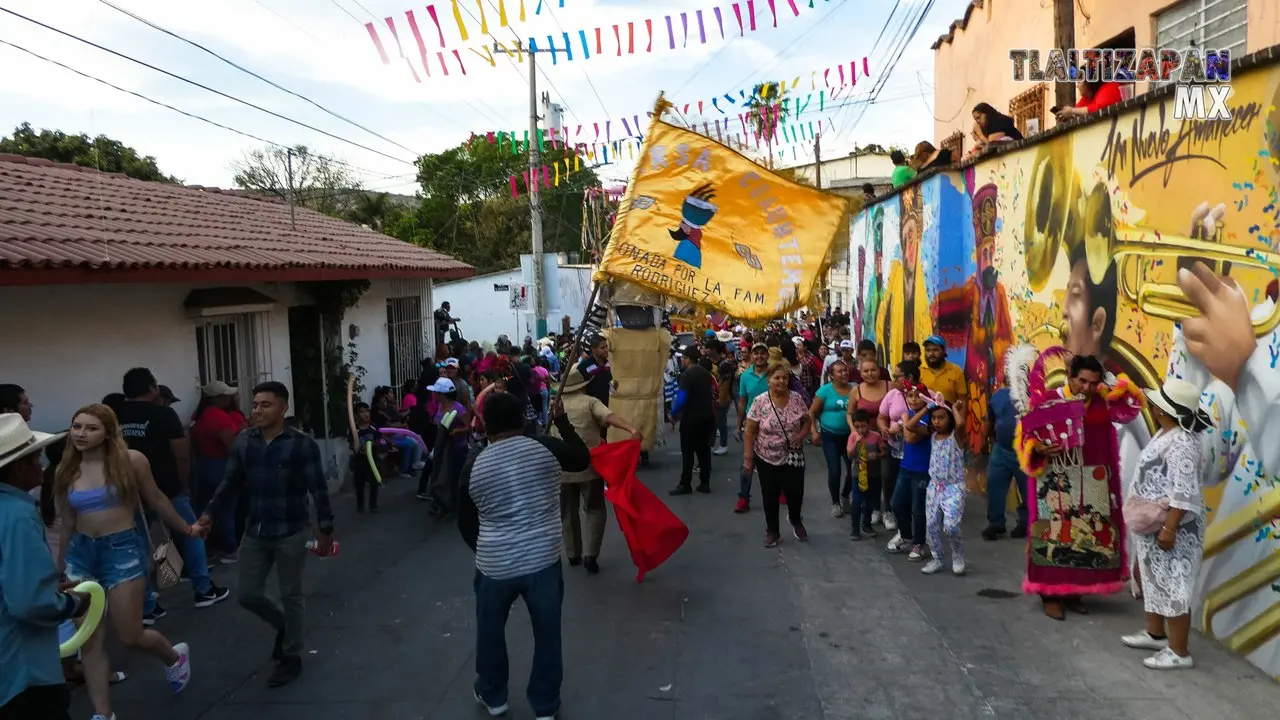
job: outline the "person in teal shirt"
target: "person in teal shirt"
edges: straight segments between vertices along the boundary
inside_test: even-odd
[[[768,346],[762,342],[757,342],[751,346],[751,366],[739,374],[737,440],[742,441],[746,412],[756,397],[768,391]],[[746,513],[749,509],[750,492],[752,481],[752,473],[743,472],[740,479],[740,487],[735,513]]]
[[[847,450],[847,445],[850,433],[847,415],[852,387],[849,381],[850,368],[842,358],[834,362],[831,368],[832,381],[821,386],[815,394],[809,413],[813,421],[812,443],[822,446],[828,472],[828,483],[832,504],[831,514],[833,518],[842,518],[849,506],[852,492],[852,470]]]

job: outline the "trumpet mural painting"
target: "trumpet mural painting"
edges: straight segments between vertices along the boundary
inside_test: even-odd
[[[1011,343],[1026,341],[1043,348],[1062,343],[1073,353],[1098,355],[1110,371],[1156,387],[1167,374],[1189,378],[1206,388],[1201,403],[1217,422],[1206,463],[1206,546],[1194,618],[1202,629],[1276,678],[1280,673],[1280,468],[1262,468],[1253,456],[1251,442],[1261,442],[1262,429],[1245,427],[1236,415],[1231,391],[1211,378],[1184,351],[1177,320],[1194,313],[1175,283],[1177,270],[1200,259],[1238,281],[1252,301],[1255,333],[1276,364],[1280,349],[1277,279],[1280,269],[1280,64],[1238,72],[1233,83],[1230,120],[1173,120],[1171,95],[959,170],[930,177],[872,205],[851,219],[851,279],[863,294],[852,303],[862,335],[882,342],[892,362],[900,356],[902,342],[938,333],[948,340],[949,360],[965,368],[972,395],[970,428],[980,428],[988,396],[1004,383],[1001,358]],[[1124,480],[1127,485],[1137,456],[1150,437],[1149,418],[1141,417],[1121,429]]]

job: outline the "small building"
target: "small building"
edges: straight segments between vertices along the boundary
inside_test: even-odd
[[[65,429],[75,409],[121,390],[122,375],[133,366],[147,367],[182,400],[175,408],[184,420],[196,409],[201,385],[217,379],[238,386],[246,406],[253,384],[266,380],[281,381],[291,390],[291,411],[317,438],[345,436],[345,366],[353,367],[367,393],[376,385],[398,385],[417,376],[421,359],[432,354],[432,281],[469,277],[474,269],[458,260],[313,211],[244,192],[141,181],[95,169],[12,155],[0,155],[0,308],[0,381],[23,385],[35,406],[32,425],[45,432]]]
[[[452,315],[461,318],[459,328],[463,337],[483,343],[495,341],[499,335],[506,335],[513,343],[520,344],[525,337],[534,337],[537,326],[531,291],[533,280],[532,254],[522,254],[520,267],[437,283],[434,289],[434,298],[437,304],[449,301]],[[546,288],[546,326],[550,332],[565,333],[577,328],[583,319],[592,288],[592,266],[573,262],[578,259],[567,254],[544,254],[544,281]]]
[[[972,107],[982,101],[1011,116],[1025,135],[1051,128],[1055,122],[1049,110],[1056,104],[1052,84],[1014,81],[1009,49],[1039,49],[1042,55],[1055,46],[1055,11],[1072,19],[1075,48],[1147,48],[1229,50],[1234,59],[1280,43],[1280,6],[1273,0],[1053,0],[971,0],[963,13],[934,44],[934,145],[951,148],[957,160],[971,147]],[[1138,82],[1124,89],[1129,97],[1149,91],[1151,82]]]

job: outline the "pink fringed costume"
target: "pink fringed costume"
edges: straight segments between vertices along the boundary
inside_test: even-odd
[[[1125,589],[1129,574],[1122,512],[1119,441],[1114,423],[1127,424],[1142,412],[1144,397],[1125,375],[1107,378],[1109,385],[1097,396],[1085,399],[1072,397],[1064,379],[1068,352],[1059,346],[1038,354],[1033,346],[1014,347],[1008,355],[1006,373],[1020,416],[1015,443],[1021,466],[1028,476],[1027,499],[1029,522],[1026,575],[1023,585],[1024,593],[1052,596],[1111,594]],[[1043,443],[1050,440],[1068,449],[1058,457],[1046,457],[1033,450],[1037,440]],[[1050,389],[1047,379],[1061,374],[1064,384]]]

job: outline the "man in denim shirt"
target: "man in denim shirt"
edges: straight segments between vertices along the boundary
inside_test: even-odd
[[[280,382],[264,382],[255,387],[250,421],[251,429],[239,435],[229,457],[225,476],[197,524],[208,528],[222,503],[235,491],[248,494],[249,511],[239,559],[239,603],[276,629],[273,658],[278,664],[268,681],[268,687],[279,687],[296,679],[300,674],[305,615],[305,603],[302,580],[310,522],[308,498],[315,504],[317,521],[315,554],[328,557],[333,550],[333,520],[319,447],[313,438],[297,429],[285,427],[289,393]],[[265,595],[266,578],[273,564],[277,569],[281,594],[281,604]]]
[[[88,596],[58,591],[59,576],[45,539],[44,528],[29,492],[41,484],[40,451],[66,434],[52,435],[32,432],[18,413],[0,414],[0,669],[0,720],[69,720],[69,698],[59,657],[58,625],[64,621],[81,616],[89,606]]]

